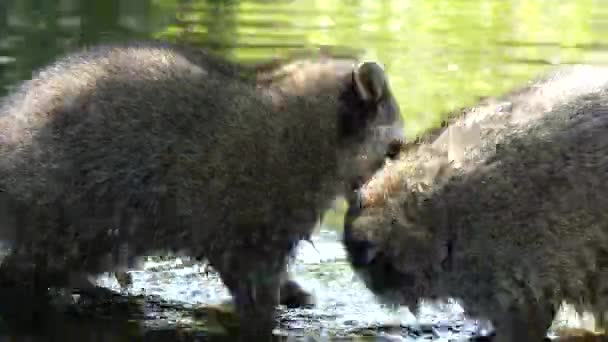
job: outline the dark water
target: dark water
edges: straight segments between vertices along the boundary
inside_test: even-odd
[[[497,95],[524,83],[548,66],[556,64],[608,62],[608,2],[589,0],[566,1],[544,0],[387,0],[211,1],[153,0],[0,0],[0,95],[59,54],[86,45],[102,42],[146,38],[186,41],[206,47],[232,60],[255,61],[328,45],[337,51],[356,52],[385,64],[406,121],[406,131],[411,136],[437,124],[443,114],[457,108],[473,104],[479,97]],[[143,311],[134,303],[127,305],[124,298],[115,303],[41,306],[36,317],[24,303],[36,303],[35,299],[4,293],[0,297],[0,341],[17,339],[71,341],[194,340],[230,321],[220,311],[198,312],[201,305],[218,303],[228,295],[215,275],[205,276],[197,267],[181,266],[174,260],[133,274],[136,282],[128,293],[151,295]],[[417,318],[406,310],[394,311],[380,306],[352,275],[334,230],[340,231],[342,211],[340,206],[326,221],[327,232],[316,236],[317,250],[304,245],[295,269],[302,282],[316,294],[320,303],[316,309],[283,311],[282,332],[300,336],[310,333],[321,339],[331,336],[355,335],[350,340],[362,340],[366,326],[383,340],[421,340],[433,336],[437,341],[466,336],[476,328],[474,322],[466,320],[456,304],[425,305]],[[398,322],[410,328],[387,332],[373,326]],[[102,276],[100,283],[116,289],[115,280]]]

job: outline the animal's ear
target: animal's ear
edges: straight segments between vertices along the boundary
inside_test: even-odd
[[[386,76],[383,68],[377,62],[369,61],[360,63],[353,71],[353,78],[357,92],[364,101],[372,101],[376,102],[380,100],[386,91],[387,87]]]

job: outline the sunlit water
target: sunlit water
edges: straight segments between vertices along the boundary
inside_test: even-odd
[[[347,262],[345,253],[336,231],[322,230],[313,239],[312,244],[307,242],[302,243],[292,268],[298,281],[315,296],[317,303],[314,308],[298,309],[283,309],[281,316],[281,332],[299,337],[310,336],[318,339],[361,334],[362,329],[370,328],[370,332],[390,340],[401,340],[408,341],[427,340],[432,336],[443,339],[469,336],[477,330],[477,322],[466,319],[460,306],[456,303],[422,304],[417,318],[406,308],[392,308],[379,304],[363,284],[353,273]],[[147,262],[142,271],[132,271],[133,286],[125,291],[131,294],[157,295],[165,300],[193,305],[216,305],[230,299],[229,293],[214,272],[205,272],[203,265],[184,263],[180,258],[162,262]],[[98,279],[99,284],[118,291],[120,286],[113,277],[103,276]],[[404,325],[400,331],[384,332],[373,327],[393,326]]]
[[[288,54],[292,51],[324,45],[361,51],[362,57],[377,59],[385,65],[406,122],[406,130],[410,137],[437,123],[442,115],[456,108],[473,105],[479,97],[499,95],[538,75],[546,66],[563,63],[607,63],[608,2],[588,0],[574,1],[534,0],[520,1],[370,0],[352,1],[330,0],[269,1],[139,0],[73,0],[51,1],[27,0],[0,0],[0,93],[11,88],[20,81],[29,78],[33,70],[47,63],[58,55],[82,46],[107,41],[147,38],[188,41],[203,46],[234,60],[255,61]],[[422,305],[416,318],[404,307],[396,311],[379,305],[373,296],[353,274],[346,261],[340,240],[342,210],[329,214],[327,222],[331,229],[313,236],[314,246],[303,241],[294,266],[298,280],[316,296],[318,305],[312,309],[283,310],[281,331],[295,335],[342,336],[367,328],[387,340],[423,340],[432,337],[442,340],[469,336],[479,328],[475,321],[467,320],[457,304]],[[134,283],[129,293],[154,295],[189,306],[216,304],[229,298],[227,291],[215,274],[204,275],[199,266],[185,266],[173,260],[163,263],[149,263],[146,270],[132,272]],[[378,327],[399,324],[409,328],[388,334]],[[113,278],[101,277],[100,283],[114,289],[118,286]],[[169,323],[193,320],[187,315],[169,316]]]
[[[296,259],[291,266],[298,281],[316,297],[317,304],[311,308],[292,309],[280,308],[280,326],[275,333],[294,341],[424,341],[462,341],[476,335],[485,335],[491,332],[491,323],[466,317],[460,305],[452,300],[441,302],[422,302],[416,316],[405,307],[392,308],[379,304],[371,293],[353,273],[349,265],[338,233],[323,228],[311,241],[301,243]],[[127,320],[136,322],[144,328],[152,331],[160,329],[171,330],[185,327],[218,333],[218,327],[224,323],[218,320],[212,322],[207,318],[202,320],[195,314],[196,310],[217,306],[230,299],[230,295],[217,275],[205,268],[205,264],[196,264],[176,258],[168,258],[162,261],[147,260],[142,270],[130,271],[134,284],[123,291],[114,277],[107,274],[97,277],[97,283],[101,286],[135,298],[152,298],[153,306],[148,310],[143,306],[143,315],[125,316]],[[66,336],[100,336],[99,330],[108,329],[101,313],[95,313],[95,305],[104,307],[103,302],[79,309],[77,304],[67,304],[75,307],[67,312],[79,312],[90,320],[72,320],[68,316],[57,319],[56,315],[63,316],[66,311],[65,301],[59,300],[61,313],[50,312],[43,333],[68,340]],[[562,311],[556,320],[556,326],[582,327],[584,322],[572,315]],[[105,337],[104,341],[129,337],[124,327],[109,326],[113,331],[110,337]],[[237,324],[233,315],[229,315],[231,322],[220,329],[219,334]],[[121,313],[111,310],[105,312],[106,318]],[[4,334],[0,326],[0,338]],[[47,325],[55,325],[51,330]]]
[[[370,336],[375,341],[426,341],[430,339],[440,341],[465,340],[476,335],[486,335],[492,331],[491,323],[467,317],[461,306],[453,300],[442,302],[422,302],[415,315],[405,307],[389,307],[379,304],[353,272],[347,262],[345,252],[338,235],[335,231],[323,229],[313,237],[312,243],[302,242],[292,267],[297,280],[315,296],[317,303],[313,308],[297,309],[282,308],[279,334],[290,336],[298,340],[308,336],[318,341],[335,339],[339,337]],[[195,264],[177,258],[164,261],[147,261],[143,270],[130,272],[133,278],[133,286],[124,291],[132,295],[155,295],[169,302],[181,303],[188,307],[218,305],[230,299],[230,295],[217,275],[200,264]],[[582,327],[584,322],[563,310],[556,320],[556,326]],[[98,277],[98,284],[120,292],[118,282],[112,277],[106,275]],[[189,324],[194,320],[188,315],[173,316],[171,323]]]

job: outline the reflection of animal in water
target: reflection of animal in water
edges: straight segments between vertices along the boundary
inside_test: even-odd
[[[494,324],[497,341],[541,341],[546,334],[563,300],[578,310],[594,313],[597,326],[605,329],[608,324],[608,155],[608,70],[600,67],[578,66],[556,72],[521,91],[509,95],[502,104],[481,105],[456,118],[443,130],[432,134],[419,145],[404,148],[398,160],[385,166],[349,200],[350,205],[345,218],[344,242],[352,265],[371,291],[384,301],[415,307],[420,299],[458,298],[470,315],[487,318]],[[449,140],[465,141],[462,145],[449,147]],[[468,131],[477,134],[461,139]]]
[[[252,69],[225,62],[194,49],[159,43],[135,43],[94,47],[62,58],[39,72],[5,100],[0,110],[0,182],[2,211],[1,238],[14,241],[15,251],[1,264],[3,281],[24,281],[43,291],[50,286],[91,286],[85,275],[120,270],[131,263],[134,257],[167,250],[209,260],[230,291],[243,324],[243,334],[265,339],[271,334],[280,286],[287,290],[280,295],[296,294],[306,301],[307,294],[285,274],[286,260],[300,240],[310,235],[319,214],[335,197],[372,172],[383,163],[390,144],[401,137],[402,126],[398,107],[390,91],[383,69],[373,61],[355,66],[352,60],[319,59],[300,64],[299,71],[274,76],[271,69],[260,71],[260,81],[250,77]]]

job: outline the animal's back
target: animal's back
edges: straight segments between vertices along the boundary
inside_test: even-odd
[[[508,96],[507,109],[499,110],[505,103],[480,108],[454,119],[450,125],[421,145],[406,150],[401,160],[385,167],[380,174],[363,188],[365,209],[348,219],[346,243],[350,245],[353,261],[369,278],[368,285],[377,292],[386,294],[400,286],[400,295],[412,301],[425,296],[447,296],[462,299],[469,313],[489,317],[509,333],[509,324],[518,325],[505,319],[539,319],[538,329],[545,329],[542,316],[548,306],[556,310],[563,300],[580,308],[593,311],[604,327],[608,322],[608,215],[605,209],[608,205],[608,137],[608,72],[606,68],[581,66],[559,72],[517,93]],[[373,245],[379,243],[391,266],[381,269],[382,261],[371,262],[354,248],[365,243]],[[414,278],[403,276],[403,285],[391,285],[393,273],[427,270],[437,273],[414,284],[406,283]],[[454,133],[461,146],[456,149],[449,145]],[[460,139],[472,131],[476,139]],[[460,154],[456,159],[452,154],[455,150]],[[514,310],[513,316],[503,315]]]
[[[193,63],[187,54],[161,44],[104,45],[70,55],[39,71],[32,80],[25,82],[15,94],[5,100],[0,118],[3,157],[0,166],[4,196],[26,203],[34,201],[39,204],[39,213],[45,217],[62,209],[65,222],[80,222],[78,230],[91,231],[92,237],[98,230],[92,219],[108,227],[119,224],[117,207],[134,207],[144,217],[162,216],[159,206],[178,208],[187,216],[196,204],[210,204],[224,197],[229,178],[249,167],[233,156],[253,149],[266,150],[275,132],[269,126],[277,121],[271,114],[269,102],[265,102],[253,86],[233,77],[229,72],[217,71],[214,64]],[[42,209],[46,203],[49,207],[48,212]]]
[[[0,266],[0,271],[12,284],[11,275],[24,274],[41,280],[33,283],[38,292],[53,286],[91,286],[84,276],[120,269],[134,256],[148,255],[153,250],[184,252],[195,258],[207,258],[230,291],[243,322],[243,335],[264,339],[271,335],[278,298],[303,304],[308,296],[285,272],[286,261],[299,241],[310,236],[318,217],[328,203],[361,177],[368,177],[383,162],[393,145],[402,141],[402,121],[383,69],[377,62],[355,64],[322,59],[286,71],[286,79],[272,72],[207,58],[205,54],[161,44],[130,44],[98,47],[66,57],[44,69],[6,100],[0,122],[2,142],[0,166],[3,212],[3,232],[12,230],[18,248]]]
[[[560,106],[582,104],[577,99],[608,87],[608,68],[588,65],[579,65],[568,67],[559,67],[546,75],[530,82],[528,86],[514,91],[502,97],[485,100],[480,104],[450,116],[440,128],[428,132],[419,137],[417,141],[409,142],[404,148],[399,161],[384,167],[376,178],[387,186],[374,186],[375,180],[370,181],[365,192],[373,202],[376,196],[375,187],[387,193],[405,181],[408,187],[429,186],[436,186],[454,174],[471,172],[499,153],[497,149],[506,144],[504,140],[524,134],[547,116],[553,116],[552,109]],[[388,179],[393,179],[394,185],[389,184]],[[398,177],[402,173],[408,177]]]
[[[522,298],[530,291],[547,291],[553,297],[592,298],[595,290],[608,289],[608,266],[604,257],[608,254],[608,216],[604,208],[608,205],[608,160],[605,155],[608,150],[608,107],[605,103],[608,94],[603,91],[554,108],[551,114],[529,126],[518,135],[505,139],[497,148],[496,154],[481,163],[471,172],[450,180],[434,194],[449,221],[450,235],[458,237],[456,243],[471,251],[460,262],[465,270],[468,264],[479,264],[478,258],[482,257],[495,274],[495,285],[505,291],[520,289]],[[519,278],[529,280],[528,286],[513,284]],[[586,287],[580,282],[598,282],[599,289],[588,283]]]

